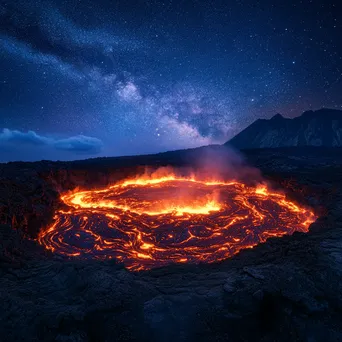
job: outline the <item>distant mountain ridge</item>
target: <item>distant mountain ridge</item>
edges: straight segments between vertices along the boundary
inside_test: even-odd
[[[270,119],[259,119],[238,134],[225,144],[241,149],[266,148],[286,147],[295,146],[315,146],[338,147],[342,147],[342,111],[331,109],[322,109],[315,111],[306,111],[300,116],[292,119],[284,118],[281,114],[277,114]]]

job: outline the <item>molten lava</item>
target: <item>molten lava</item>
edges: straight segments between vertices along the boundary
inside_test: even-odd
[[[251,187],[237,181],[226,182],[216,181],[205,181],[194,178],[185,178],[169,175],[165,177],[142,177],[125,181],[102,189],[75,192],[63,195],[61,199],[69,208],[68,212],[61,210],[56,213],[53,224],[39,234],[38,241],[48,249],[65,256],[78,256],[104,259],[113,258],[123,262],[128,269],[137,270],[147,269],[172,263],[190,262],[204,262],[209,263],[227,258],[235,254],[241,249],[250,248],[272,237],[278,237],[298,231],[307,232],[310,225],[316,218],[313,212],[286,199],[284,194],[271,191],[265,186]]]

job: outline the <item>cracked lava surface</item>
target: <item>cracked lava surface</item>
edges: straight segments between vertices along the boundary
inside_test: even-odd
[[[104,259],[114,259],[124,263],[125,267],[131,270],[144,270],[162,266],[172,263],[209,263],[229,258],[240,250],[253,247],[271,237],[278,237],[298,231],[307,232],[310,224],[316,220],[316,216],[311,209],[300,206],[286,199],[284,194],[270,190],[264,185],[250,187],[238,181],[206,181],[195,177],[183,178],[172,174],[161,177],[142,177],[128,180],[102,189],[70,192],[61,196],[62,201],[68,206],[67,210],[56,211],[53,224],[39,233],[38,242],[50,250],[63,256]]]

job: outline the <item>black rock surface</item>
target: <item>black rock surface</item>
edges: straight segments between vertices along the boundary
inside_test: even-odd
[[[201,149],[139,157],[99,159],[69,163],[55,162],[0,164],[0,206],[1,212],[0,245],[0,340],[11,341],[340,341],[342,337],[342,148],[295,148],[251,150],[245,152],[245,160],[259,168],[264,177],[286,190],[288,195],[315,208],[320,217],[307,234],[299,233],[279,239],[271,239],[255,248],[243,251],[234,257],[219,263],[207,265],[174,265],[141,273],[132,273],[111,261],[67,260],[45,251],[33,241],[23,237],[24,233],[32,235],[49,221],[54,210],[60,205],[58,192],[80,186],[106,184],[136,172],[146,165],[157,167],[165,165],[184,166],[193,163]],[[218,152],[222,147],[210,147]]]

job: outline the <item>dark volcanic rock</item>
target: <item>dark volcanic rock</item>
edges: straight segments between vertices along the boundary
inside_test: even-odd
[[[1,220],[7,224],[0,227],[0,299],[2,306],[0,313],[0,339],[6,341],[248,341],[338,341],[342,339],[342,170],[342,149],[291,148],[246,151],[245,156],[249,163],[259,168],[267,179],[287,190],[288,195],[313,206],[321,215],[308,234],[298,233],[278,239],[270,239],[266,243],[242,252],[229,260],[209,265],[174,265],[146,272],[132,273],[111,261],[63,259],[45,251],[34,241],[23,238],[22,226],[36,215],[36,229],[41,228],[59,205],[58,191],[72,189],[77,186],[104,185],[136,172],[146,165],[157,167],[169,164],[175,166],[187,166],[199,152],[193,150],[133,158],[114,158],[68,163],[12,163],[0,166],[0,204]]]
[[[309,111],[304,113],[300,116],[293,119],[287,119],[278,114],[273,117],[269,120],[259,119],[245,129],[230,140],[227,144],[240,149],[269,148],[295,146],[309,146],[342,147],[342,110],[322,109],[317,111]]]

